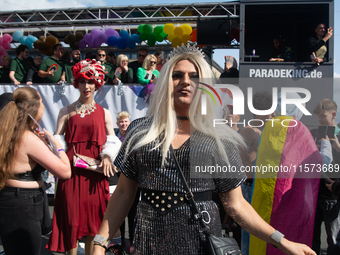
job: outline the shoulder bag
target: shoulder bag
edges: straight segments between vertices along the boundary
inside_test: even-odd
[[[176,168],[179,173],[179,177],[183,182],[184,190],[186,194],[185,196],[190,203],[192,209],[194,214],[194,218],[199,221],[199,223],[203,231],[206,236],[206,250],[207,254],[212,255],[240,255],[241,253],[240,249],[235,239],[230,237],[217,237],[209,232],[209,228],[204,221],[202,215],[199,211],[196,205],[193,194],[190,189],[180,166],[178,162],[172,146],[170,146],[170,151],[175,161]]]

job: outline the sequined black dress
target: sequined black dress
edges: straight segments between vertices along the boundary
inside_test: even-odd
[[[172,255],[175,254],[205,254],[203,247],[205,243],[201,241],[198,222],[192,218],[192,213],[188,204],[184,204],[166,214],[162,215],[147,203],[141,200],[138,205],[136,217],[136,226],[134,238],[134,254]],[[150,144],[130,153],[124,161],[125,150],[127,142],[136,129],[133,129],[127,136],[115,161],[115,165],[122,171],[125,176],[138,182],[140,188],[168,192],[184,192],[182,183],[180,179],[174,163],[170,156],[170,152],[168,153],[164,167],[161,167],[161,151],[158,149],[150,151],[154,144]],[[200,158],[203,163],[207,165],[225,164],[218,155],[216,142],[213,138],[200,132],[196,131],[181,147],[175,150],[175,153],[186,179],[192,192],[214,191],[221,192],[225,192],[233,189],[240,185],[246,178],[243,173],[239,173],[230,174],[223,179],[202,178],[198,179],[190,178],[190,173],[189,169],[190,163],[189,151],[195,149],[194,156]],[[212,232],[217,236],[221,236],[221,227],[219,213],[217,206],[213,201],[196,202],[200,211],[208,211],[210,215],[211,219],[209,226]],[[241,163],[240,157],[236,148],[232,143],[225,141],[224,144],[227,150],[230,164],[239,167]],[[144,120],[139,118],[130,124],[129,130],[138,125],[137,130],[148,129],[150,123],[141,122]],[[199,141],[198,145],[194,148],[190,148],[190,141],[194,140]]]

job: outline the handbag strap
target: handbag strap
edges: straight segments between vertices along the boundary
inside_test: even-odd
[[[185,193],[185,197],[189,202],[194,214],[194,218],[199,221],[205,233],[209,232],[209,229],[207,225],[204,221],[202,215],[197,207],[196,203],[194,199],[194,196],[189,187],[182,170],[180,166],[176,156],[173,148],[171,144],[170,147],[170,151],[172,155],[175,162],[176,168],[179,173],[179,177],[183,182],[183,186]]]

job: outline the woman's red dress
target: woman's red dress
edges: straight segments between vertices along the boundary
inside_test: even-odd
[[[49,241],[46,247],[51,251],[64,252],[77,247],[77,241],[86,235],[95,236],[99,230],[106,208],[109,198],[109,186],[107,177],[100,173],[75,167],[73,167],[74,144],[77,154],[88,156],[93,158],[100,159],[100,154],[103,145],[106,141],[105,114],[103,109],[100,105],[96,104],[96,110],[82,119],[79,114],[70,117],[65,127],[65,139],[68,145],[67,154],[70,160],[72,169],[72,175],[70,179],[58,181],[54,207],[52,231]]]

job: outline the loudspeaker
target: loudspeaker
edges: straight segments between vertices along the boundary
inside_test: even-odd
[[[226,45],[230,44],[231,40],[231,21],[227,19],[216,19],[212,20],[198,20],[197,23],[197,44],[210,45]]]

